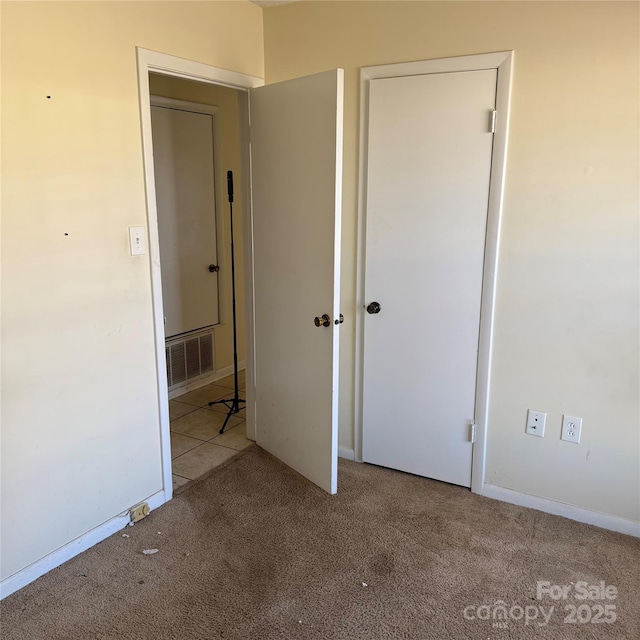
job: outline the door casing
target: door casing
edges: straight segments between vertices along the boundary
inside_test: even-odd
[[[486,447],[488,428],[489,396],[499,242],[504,192],[514,51],[500,52],[361,68],[360,89],[360,150],[358,217],[356,306],[356,357],[354,395],[355,422],[354,439],[355,459],[362,462],[363,401],[365,290],[367,177],[369,92],[370,81],[374,79],[407,76],[495,69],[497,73],[496,106],[497,114],[492,155],[482,290],[476,395],[476,432],[472,461],[471,490],[475,493],[483,494],[486,459]]]
[[[244,198],[243,235],[245,267],[246,387],[247,437],[255,440],[254,338],[252,242],[253,238],[250,187],[248,90],[264,85],[264,79],[137,47],[139,97],[147,207],[148,242],[150,263],[156,366],[160,424],[160,432],[164,501],[170,500],[172,496],[172,476],[168,388],[166,384],[165,337],[160,264],[160,252],[153,158],[149,72],[238,89],[243,99],[239,99],[241,129],[240,134],[241,160],[243,178],[241,187]]]

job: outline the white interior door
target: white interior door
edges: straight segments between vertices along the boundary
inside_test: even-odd
[[[217,265],[214,165],[213,115],[159,106],[152,106],[153,150],[161,262],[162,286],[166,338],[218,323],[218,274],[209,270],[209,265]]]
[[[339,69],[251,90],[250,102],[254,261],[255,377],[256,443],[330,493],[337,492],[337,433],[338,383],[339,305],[343,84],[343,71]],[[313,319],[328,316],[328,326],[316,326]]]
[[[472,444],[470,426],[474,419],[483,268],[493,136],[489,124],[495,101],[497,75],[495,69],[371,80],[369,113],[365,285],[366,303],[378,302],[380,312],[365,313],[364,352],[363,457],[364,461],[468,487],[471,483]]]

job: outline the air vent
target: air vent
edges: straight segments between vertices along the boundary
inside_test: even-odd
[[[170,386],[186,381],[187,377],[186,372],[185,342],[178,342],[180,343],[175,343],[170,346],[171,376]]]
[[[200,352],[199,338],[193,338],[185,342],[186,362],[186,373],[187,379],[191,379],[200,375],[200,357],[199,350]]]
[[[200,335],[200,368],[203,373],[213,371],[214,367],[213,352],[213,333]]]
[[[174,387],[183,385],[187,382],[214,370],[213,341],[213,332],[208,332],[196,335],[192,334],[167,340],[166,345],[167,370],[168,384],[170,390]]]

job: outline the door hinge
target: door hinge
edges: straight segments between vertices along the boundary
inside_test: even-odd
[[[496,126],[497,111],[493,110],[490,115],[490,132],[495,134]]]
[[[475,443],[476,437],[476,426],[475,421],[471,421],[469,425],[469,431],[470,441],[472,444]]]

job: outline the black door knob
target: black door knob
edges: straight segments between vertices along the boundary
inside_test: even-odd
[[[369,304],[366,308],[366,309],[369,314],[376,314],[380,312],[381,310],[381,306],[379,303],[374,301]]]
[[[219,271],[219,266],[214,264],[210,264],[208,268],[211,273],[214,273]]]

